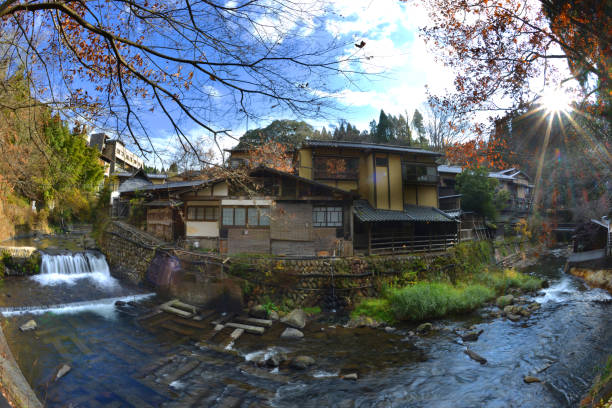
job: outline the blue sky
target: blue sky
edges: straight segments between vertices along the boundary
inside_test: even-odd
[[[423,112],[426,84],[433,93],[440,93],[452,88],[453,75],[447,68],[436,62],[418,32],[419,27],[427,23],[427,12],[415,2],[404,3],[397,0],[336,0],[330,3],[334,12],[317,15],[311,22],[312,30],[302,28],[307,40],[316,41],[321,35],[345,39],[348,45],[341,55],[349,55],[357,50],[353,44],[365,41],[366,46],[358,52],[369,59],[352,68],[371,73],[369,77],[353,76],[348,78],[328,77],[329,85],[325,91],[313,90],[327,96],[337,102],[337,110],[328,112],[325,118],[307,119],[315,128],[326,127],[330,129],[342,118],[354,124],[360,129],[368,129],[370,120],[378,118],[380,109],[395,115],[406,112],[411,115],[417,107]],[[285,112],[270,111],[258,120],[237,119],[228,122],[223,114],[209,119],[219,127],[229,128],[235,138],[240,137],[246,130],[266,126],[271,120],[284,118],[299,119]],[[155,146],[161,151],[171,150],[177,146],[174,133],[160,111],[148,118],[149,130]],[[209,137],[201,128],[193,124],[185,124],[186,133],[194,140],[205,139]],[[220,138],[221,147],[230,147],[237,142],[231,137]],[[292,22],[278,21],[271,24],[292,25]],[[148,159],[149,163],[161,167],[159,161]],[[209,90],[216,94],[215,84],[211,82]],[[306,3],[310,0],[299,0],[298,3]],[[269,32],[270,37],[274,37],[274,32]],[[223,103],[220,95],[219,104]],[[214,96],[211,103],[216,103]]]

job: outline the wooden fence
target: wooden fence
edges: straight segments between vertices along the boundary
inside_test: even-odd
[[[396,254],[409,253],[438,252],[445,251],[457,244],[458,240],[457,234],[422,236],[418,236],[402,233],[373,233],[370,239],[369,246],[371,254]]]

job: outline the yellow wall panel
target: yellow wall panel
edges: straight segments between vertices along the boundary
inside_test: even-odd
[[[437,186],[418,186],[418,205],[425,206],[438,207]]]
[[[389,209],[389,193],[388,172],[387,167],[382,167],[376,166],[376,208],[383,209]]]
[[[414,186],[406,186],[404,189],[404,202],[405,204],[409,204],[416,205],[417,203],[417,194],[416,187]]]
[[[299,152],[299,176],[309,179],[313,180],[313,175],[312,168],[313,164],[312,157],[312,150],[308,149],[301,149]]]
[[[403,210],[403,199],[401,167],[401,159],[399,155],[390,155],[388,163],[389,163],[389,184],[391,201],[390,205],[390,209],[399,211]]]
[[[358,189],[358,185],[357,181],[343,180],[338,180],[337,183],[336,187],[346,191],[356,190]]]

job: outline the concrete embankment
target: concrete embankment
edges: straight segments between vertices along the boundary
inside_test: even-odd
[[[11,405],[16,407],[33,408],[43,407],[23,375],[13,356],[0,326],[0,389],[3,393]]]

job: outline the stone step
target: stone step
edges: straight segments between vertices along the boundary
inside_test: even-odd
[[[159,307],[162,311],[180,316],[186,318],[191,318],[194,314],[194,313],[179,309],[167,304],[164,304]]]
[[[259,335],[263,334],[265,330],[263,327],[248,325],[232,322],[225,324],[226,327],[244,329],[246,332],[254,334],[259,334]]]
[[[273,321],[271,320],[246,317],[238,317],[233,320],[235,320],[242,323],[259,326],[266,327],[271,327],[273,323]]]

